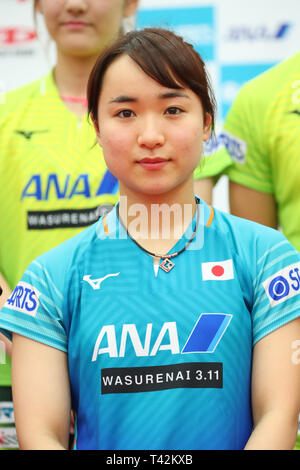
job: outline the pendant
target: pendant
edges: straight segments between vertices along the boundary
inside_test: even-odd
[[[168,273],[175,265],[175,263],[173,263],[170,259],[166,258],[160,265],[160,268],[164,270],[164,271]]]

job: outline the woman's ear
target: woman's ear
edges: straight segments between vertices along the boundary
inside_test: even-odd
[[[124,17],[126,18],[130,17],[136,13],[138,7],[139,1],[140,0],[126,0],[125,5],[124,13]]]
[[[204,120],[203,137],[203,141],[205,141],[209,140],[211,132],[212,116],[208,113],[206,113],[205,116]]]
[[[100,146],[102,146],[101,141],[99,126],[97,120],[96,121],[91,113],[91,119],[96,133],[97,139],[97,140]]]

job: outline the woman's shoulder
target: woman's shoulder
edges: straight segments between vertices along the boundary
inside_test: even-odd
[[[15,89],[5,92],[2,97],[2,103],[0,107],[0,119],[4,118],[11,113],[17,113],[21,109],[27,106],[29,101],[44,96],[49,89],[51,83],[51,75],[50,73],[33,81]]]
[[[43,265],[53,266],[59,269],[61,265],[65,266],[67,271],[72,266],[80,261],[81,257],[85,255],[87,251],[92,250],[94,241],[97,240],[97,227],[100,221],[97,221],[80,232],[51,249],[45,252],[36,259]]]
[[[263,255],[267,250],[271,250],[276,245],[284,246],[286,250],[293,249],[296,253],[296,249],[294,249],[283,234],[278,230],[253,221],[238,217],[228,213],[215,209],[216,230],[221,237],[226,239],[234,248],[236,252],[242,256],[246,256],[253,260],[254,255],[259,256]]]

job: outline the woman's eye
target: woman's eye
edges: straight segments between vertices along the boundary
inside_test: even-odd
[[[166,111],[165,113],[168,114],[172,115],[176,115],[182,113],[183,111],[183,110],[177,107],[169,107]]]
[[[134,115],[133,111],[129,110],[123,110],[117,113],[117,115],[118,117],[123,118],[129,118],[134,116]]]

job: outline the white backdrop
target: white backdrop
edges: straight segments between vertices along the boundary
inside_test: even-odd
[[[156,26],[171,27],[192,42],[207,63],[218,102],[218,114],[217,127],[220,127],[233,100],[242,84],[273,65],[295,53],[300,47],[300,0],[250,0],[177,0],[140,0],[140,8],[136,19],[137,27],[152,25]],[[42,18],[37,19],[38,40],[33,15],[33,0],[0,0],[0,104],[5,102],[5,92],[28,82],[47,72],[55,62],[55,50],[43,27]],[[228,211],[227,179],[222,177],[214,191],[214,205],[223,210]]]

